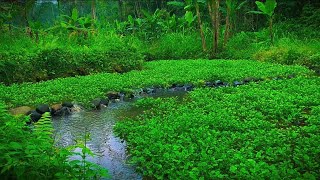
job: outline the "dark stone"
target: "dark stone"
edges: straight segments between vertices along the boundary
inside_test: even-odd
[[[45,104],[41,104],[43,105],[38,105],[36,109],[36,110],[38,113],[43,114],[46,112],[50,112],[50,108],[49,105]]]
[[[37,122],[41,119],[42,115],[35,110],[29,112],[31,113],[29,114],[31,119],[33,122]]]
[[[177,87],[177,84],[172,84],[170,88],[174,88]]]
[[[63,107],[67,107],[70,108],[75,107],[73,106],[75,105],[70,102],[63,102],[62,105]]]
[[[106,93],[106,97],[107,96],[109,100],[118,99],[120,99],[120,94],[118,92],[112,91],[110,91]]]
[[[221,80],[217,80],[216,82],[215,80],[215,86],[223,86],[224,84]]]
[[[133,99],[135,97],[133,93],[127,93],[125,96],[126,98]]]
[[[177,84],[176,87],[184,87],[184,84]]]
[[[144,88],[143,91],[144,93],[151,94],[155,93],[155,89],[153,88]]]
[[[192,91],[193,89],[193,85],[191,84],[188,84],[184,85],[185,90],[188,91]]]
[[[246,84],[253,81],[253,78],[249,77],[247,79],[246,77],[243,81],[244,84]]]
[[[208,87],[213,87],[215,84],[212,82],[205,82],[205,86]]]
[[[101,98],[97,98],[93,100],[92,99],[91,104],[92,104],[94,108],[99,109],[100,107],[101,102]]]
[[[291,74],[287,76],[289,77],[287,78],[291,79],[297,76],[295,74]]]
[[[255,82],[259,82],[265,80],[262,78],[253,78],[254,83]]]
[[[233,86],[238,86],[243,85],[243,83],[238,81],[234,81],[233,84]]]
[[[100,105],[103,105],[108,106],[109,102],[109,100],[110,99],[102,98],[100,102]]]
[[[62,108],[56,111],[53,115],[56,116],[63,116],[71,114],[71,108],[67,107],[62,107]]]
[[[174,88],[174,91],[185,91],[185,88],[183,87],[178,87]]]
[[[101,107],[105,107],[108,106],[109,102],[109,99],[103,98],[97,98],[93,100],[92,99],[92,103],[91,101],[93,107],[97,109],[101,109]]]
[[[56,112],[62,108],[63,106],[60,104],[55,104],[51,106],[51,115],[54,115],[55,113]]]

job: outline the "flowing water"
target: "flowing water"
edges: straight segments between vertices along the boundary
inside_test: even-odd
[[[142,176],[136,172],[134,166],[127,163],[128,157],[126,149],[126,142],[114,135],[113,127],[117,121],[126,117],[130,117],[135,116],[142,112],[142,109],[138,109],[133,107],[131,102],[122,101],[117,103],[111,103],[108,107],[98,111],[86,111],[75,113],[68,116],[53,118],[53,124],[56,131],[56,142],[58,146],[67,147],[65,146],[74,145],[76,140],[79,139],[83,141],[86,132],[90,133],[91,137],[86,146],[98,155],[94,157],[88,157],[88,160],[99,164],[103,167],[107,168],[113,179],[125,180],[128,179],[133,180],[138,179],[142,179]],[[165,91],[167,92],[157,93],[152,97],[164,97],[177,96],[181,98],[186,92]],[[80,159],[80,157],[72,157],[75,159]],[[76,149],[75,151],[80,151],[80,149]]]

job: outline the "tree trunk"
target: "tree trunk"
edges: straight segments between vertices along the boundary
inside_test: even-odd
[[[213,30],[214,29],[215,25],[214,16],[212,10],[212,8],[213,2],[208,1],[208,3],[207,1],[208,9],[211,21],[212,29]],[[212,44],[213,42],[212,47],[212,52],[214,52],[214,35],[215,37],[214,31],[211,32],[213,32],[212,35],[213,39]]]
[[[219,16],[219,12],[220,0],[213,0],[214,2],[214,19],[215,23],[214,32],[214,53],[217,53],[218,51],[219,34],[219,20],[220,20]]]
[[[210,2],[208,2],[208,6],[209,12],[211,19],[212,26],[213,28],[213,53],[217,53],[218,51],[219,33],[219,10],[220,0],[212,0],[210,5]]]
[[[92,19],[95,20],[96,20],[96,7],[95,0],[92,0],[91,10],[92,14]]]
[[[226,22],[225,28],[224,39],[224,45],[225,47],[230,36],[231,25],[230,22],[230,15],[231,11],[230,7],[227,7],[227,11]]]
[[[121,21],[125,20],[123,18],[123,4],[122,0],[118,0],[119,12],[119,17],[120,21]]]
[[[25,30],[27,35],[31,38],[33,37],[32,29],[30,27],[29,20],[28,22],[27,8],[28,10],[27,5],[28,7],[27,3],[26,1],[24,9],[23,16],[25,23]]]
[[[202,46],[203,52],[206,52],[207,50],[206,46],[206,42],[203,30],[203,24],[202,26],[201,16],[200,14],[198,2],[196,0],[195,4],[197,17],[199,28],[201,38],[202,42]]]

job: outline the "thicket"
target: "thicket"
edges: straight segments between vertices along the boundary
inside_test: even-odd
[[[128,119],[118,122],[115,127],[116,132],[127,141],[132,163],[138,165],[137,169],[147,177],[158,179],[258,179],[319,179],[319,154],[320,144],[319,117],[320,103],[319,78],[304,78],[300,77],[288,80],[282,80],[257,83],[237,87],[217,88],[199,88],[189,93],[187,97],[181,102],[174,98],[164,99],[142,99],[136,105],[148,108],[143,114],[133,119]]]
[[[6,84],[19,83],[27,81],[32,82],[70,76],[85,75],[101,72],[125,72],[135,69],[142,69],[142,60],[212,58],[235,59],[252,59],[277,63],[304,65],[319,72],[319,41],[317,27],[319,27],[319,4],[312,2],[307,3],[294,1],[286,2],[279,1],[276,5],[275,13],[268,17],[274,21],[272,34],[274,42],[271,47],[270,33],[266,24],[266,17],[248,13],[258,9],[255,3],[246,1],[240,3],[233,0],[217,4],[205,1],[197,1],[197,3],[189,1],[172,1],[164,3],[148,4],[150,2],[141,2],[135,3],[123,1],[125,9],[115,2],[111,2],[114,13],[121,10],[120,19],[114,19],[114,22],[105,19],[99,14],[108,12],[98,7],[104,7],[103,3],[99,2],[95,5],[91,4],[91,16],[76,10],[81,9],[76,3],[65,7],[60,4],[61,15],[55,17],[54,22],[50,25],[42,23],[33,16],[28,16],[28,12],[33,7],[31,2],[26,4],[12,3],[3,4],[0,20],[1,24],[0,68],[1,82]],[[21,27],[14,24],[14,18],[20,12],[25,12],[23,21],[26,25]],[[211,19],[215,16],[211,11],[214,5],[218,5],[219,15],[218,19]],[[221,27],[216,29],[211,25],[218,21]],[[212,41],[216,38],[221,39],[213,45]],[[297,13],[290,13],[295,9]],[[70,12],[65,10],[69,7]],[[201,17],[200,22],[197,17]],[[203,49],[205,44],[206,50]]]

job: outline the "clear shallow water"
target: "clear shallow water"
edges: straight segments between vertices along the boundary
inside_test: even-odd
[[[135,172],[134,167],[126,163],[127,158],[126,147],[126,143],[122,140],[114,135],[113,131],[113,127],[118,118],[119,114],[129,107],[131,103],[125,102],[110,104],[109,107],[99,111],[92,111],[75,113],[69,116],[56,118],[53,119],[53,124],[56,131],[56,137],[57,145],[64,147],[75,144],[75,140],[79,139],[83,140],[86,132],[90,133],[91,140],[87,141],[87,146],[98,156],[92,157],[87,157],[89,161],[97,163],[106,168],[107,168],[113,179],[125,180],[126,179],[142,179],[141,175]],[[76,149],[77,152],[81,151],[80,149]],[[75,159],[79,159],[79,157],[74,157]]]
[[[143,109],[139,108],[132,108],[132,102],[126,102],[122,101],[117,103],[111,103],[108,107],[98,111],[85,111],[72,114],[68,116],[53,118],[53,125],[56,131],[56,145],[64,147],[74,145],[77,139],[84,140],[85,132],[90,133],[90,139],[87,143],[87,146],[98,156],[92,157],[88,157],[87,160],[94,162],[108,169],[109,173],[112,177],[111,179],[124,180],[138,180],[142,179],[141,174],[135,172],[134,166],[127,163],[128,157],[126,150],[126,142],[114,135],[113,127],[117,121],[126,117],[133,117],[143,112]],[[180,100],[187,92],[167,91],[165,92],[158,92],[150,97],[179,97]],[[71,159],[80,159],[80,157],[74,157]],[[81,148],[74,151],[80,152]],[[145,97],[144,95],[139,98]]]

